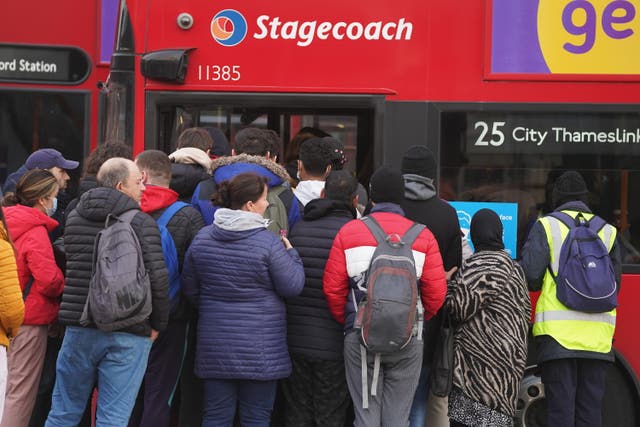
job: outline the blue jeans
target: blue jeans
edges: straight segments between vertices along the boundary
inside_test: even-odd
[[[240,425],[244,427],[268,427],[270,423],[270,416],[273,408],[276,392],[277,381],[230,380],[204,379],[204,414],[202,427],[227,427],[232,426],[236,410],[236,406],[239,401],[239,409]]]
[[[430,370],[429,366],[422,365],[418,386],[415,393],[409,417],[410,427],[424,427],[426,422],[427,403],[429,392],[429,374]]]
[[[56,379],[52,399],[52,407],[44,427],[63,427],[76,426],[81,419],[91,392],[96,382],[98,386],[98,397],[96,427],[126,427],[141,383],[146,369],[148,357],[152,342],[149,338],[122,332],[105,332],[95,329],[70,326],[66,330],[56,367]]]

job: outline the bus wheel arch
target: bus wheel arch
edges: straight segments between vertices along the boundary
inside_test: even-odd
[[[638,410],[640,402],[640,384],[637,377],[633,374],[633,370],[625,358],[618,351],[614,350],[616,358],[607,371],[606,388],[603,404],[603,427],[615,426],[624,427],[635,427],[640,419]],[[523,427],[539,427],[546,426],[546,406],[544,388],[541,380],[539,367],[535,364],[526,367],[519,389],[515,425]]]

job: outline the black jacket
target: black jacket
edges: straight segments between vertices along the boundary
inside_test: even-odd
[[[442,258],[445,271],[449,270],[453,267],[460,267],[462,262],[461,235],[460,226],[455,209],[448,203],[437,197],[433,180],[418,175],[410,174],[405,174],[405,197],[401,204],[407,218],[425,225],[432,233],[437,241]],[[432,361],[439,330],[442,322],[442,315],[440,311],[438,314],[425,323],[424,332],[425,349],[423,359],[424,365],[430,365]]]
[[[195,164],[190,164],[172,163],[172,175],[170,184],[170,188],[178,193],[180,200],[185,202],[190,203],[194,191],[196,187],[200,182],[211,178],[211,176],[202,166]]]
[[[346,203],[327,199],[314,199],[305,206],[303,221],[298,221],[291,230],[289,238],[301,257],[305,272],[305,287],[299,296],[287,299],[287,336],[289,351],[327,360],[343,360],[343,326],[335,321],[330,312],[322,289],[324,268],[335,237],[341,227],[356,217],[355,209]]]
[[[190,206],[185,206],[176,212],[168,223],[167,228],[173,239],[175,245],[178,258],[179,271],[181,272],[185,255],[192,241],[199,231],[204,227],[204,223],[199,212]],[[194,313],[183,296],[178,306],[171,314],[171,319],[189,319]],[[165,211],[169,205],[148,213],[157,221]]]
[[[109,213],[117,215],[125,211],[138,208],[138,204],[124,193],[111,188],[100,187],[88,191],[82,195],[75,210],[70,213],[68,217],[64,236],[67,265],[64,290],[59,315],[60,322],[66,325],[78,326],[86,302],[93,263],[93,247],[97,233],[104,228],[105,219]],[[169,310],[168,289],[168,276],[162,252],[160,236],[156,222],[147,214],[139,212],[130,223],[140,241],[144,263],[150,279],[152,296],[152,313],[148,321],[130,327],[122,331],[143,336],[149,336],[152,328],[161,332],[167,326]]]

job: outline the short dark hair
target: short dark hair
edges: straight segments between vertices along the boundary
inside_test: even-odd
[[[324,190],[326,199],[341,201],[349,203],[351,202],[356,194],[358,186],[358,183],[355,177],[351,175],[348,171],[340,170],[334,170],[326,178]]]
[[[168,187],[171,180],[171,173],[172,169],[171,162],[168,156],[165,152],[157,150],[145,150],[136,157],[135,161],[141,171],[143,170],[148,173],[155,184]]]
[[[269,129],[262,130],[263,131],[267,140],[269,144],[269,152],[272,157],[278,155],[279,157],[282,146],[282,143],[280,138],[276,131]]]
[[[212,201],[214,205],[237,210],[241,208],[246,203],[250,201],[255,202],[261,197],[268,185],[268,178],[252,173],[241,173],[229,180],[224,181],[218,184],[217,191],[212,197]]]
[[[197,148],[205,152],[213,147],[213,139],[206,129],[199,127],[194,127],[184,130],[177,139],[176,149],[179,149],[189,147]]]
[[[86,175],[95,176],[104,162],[110,158],[119,157],[131,159],[133,155],[131,146],[121,141],[106,141],[91,152],[86,161],[85,173]]]
[[[236,133],[234,140],[234,148],[235,154],[244,154],[262,156],[266,155],[270,148],[270,142],[265,132],[261,129],[252,127],[248,127],[243,129]]]
[[[327,166],[332,165],[332,161],[333,157],[332,152],[332,145],[323,138],[312,138],[303,142],[300,147],[299,158],[305,169],[309,174],[317,176],[322,175],[326,172]]]

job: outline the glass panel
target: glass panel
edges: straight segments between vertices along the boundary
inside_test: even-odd
[[[8,174],[18,169],[32,152],[38,149],[50,147],[59,150],[65,158],[81,161],[85,151],[84,137],[86,118],[85,104],[87,95],[74,93],[3,90],[0,94],[0,181],[4,182]],[[73,194],[82,167],[70,172],[71,178],[69,192]]]
[[[440,196],[448,200],[486,202],[509,202],[518,204],[517,250],[519,254],[530,228],[538,217],[553,210],[551,195],[554,180],[566,170],[577,170],[583,175],[589,190],[589,206],[597,214],[618,227],[625,263],[640,263],[640,213],[640,199],[632,197],[640,191],[640,164],[629,160],[640,148],[640,129],[636,132],[626,129],[640,128],[640,114],[592,114],[564,112],[552,113],[527,113],[523,114],[447,112],[442,114]],[[610,139],[601,143],[597,139]],[[548,130],[546,137],[541,136]]]
[[[283,146],[279,156],[279,162],[284,164],[288,146],[291,139],[302,127],[314,127],[322,130],[341,141],[345,147],[345,155],[348,161],[344,168],[355,173],[356,167],[358,136],[358,115],[337,115],[316,113],[312,114],[302,114],[284,109],[269,108],[251,109],[237,106],[221,105],[185,105],[178,107],[173,107],[170,141],[159,141],[159,147],[170,147],[174,149],[179,135],[184,129],[195,126],[208,127],[218,127],[232,141],[238,131],[246,127],[252,127],[275,130],[280,136],[283,142]],[[165,115],[163,121],[168,119]]]

